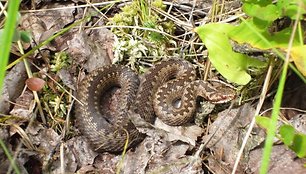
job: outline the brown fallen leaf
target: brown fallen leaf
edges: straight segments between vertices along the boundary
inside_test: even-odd
[[[28,90],[27,89],[24,93],[17,98],[15,104],[13,108],[10,112],[11,115],[17,116],[24,119],[20,120],[22,122],[27,121],[32,117],[33,111],[35,107],[34,97],[32,92]]]

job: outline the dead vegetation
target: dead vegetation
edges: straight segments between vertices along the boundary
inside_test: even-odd
[[[211,22],[238,23],[239,17],[244,15],[241,10],[241,2],[235,0],[218,2],[214,1],[144,1],[140,0],[130,1],[84,1],[80,0],[64,1],[22,1],[21,14],[18,30],[29,31],[32,35],[31,43],[15,44],[11,52],[10,68],[6,76],[0,106],[0,137],[8,149],[21,173],[178,173],[231,173],[245,135],[254,117],[255,109],[268,69],[252,73],[254,79],[246,86],[236,86],[239,96],[230,106],[215,107],[204,104],[197,114],[196,123],[175,127],[166,125],[159,120],[155,122],[154,129],[147,130],[148,137],[140,144],[123,155],[106,153],[98,154],[91,149],[86,140],[77,129],[73,111],[73,104],[78,101],[74,94],[81,79],[89,72],[102,66],[113,63],[125,64],[141,74],[156,62],[166,57],[182,57],[192,62],[197,68],[200,79],[219,79],[226,81],[210,64],[206,48],[192,28]],[[288,84],[283,103],[283,119],[299,127],[301,132],[306,132],[305,110],[306,106],[305,84],[293,75],[288,76]],[[255,126],[245,148],[236,172],[241,173],[258,173],[265,135],[265,131],[259,127]],[[297,159],[294,153],[279,143],[273,151],[270,173],[305,172],[305,159]],[[0,173],[17,173],[0,147]],[[274,89],[272,84],[261,112],[266,116],[273,102]],[[275,79],[279,76],[281,60],[274,63],[279,65],[273,70]],[[38,46],[31,55],[22,60],[18,57]],[[41,79],[36,81],[25,82],[32,76]],[[35,84],[33,91],[28,83]]]

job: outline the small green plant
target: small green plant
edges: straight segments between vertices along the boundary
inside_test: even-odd
[[[199,35],[209,52],[209,59],[220,74],[230,81],[240,85],[245,85],[251,82],[252,78],[250,73],[251,67],[264,68],[267,63],[256,60],[244,54],[234,52],[231,45],[230,40],[237,42],[239,44],[245,44],[260,50],[272,50],[275,56],[270,56],[270,62],[274,62],[276,56],[284,60],[283,66],[276,95],[271,118],[268,125],[267,134],[263,156],[261,163],[260,173],[263,174],[267,173],[269,165],[270,156],[276,131],[277,121],[287,73],[288,65],[306,84],[306,57],[304,51],[306,47],[303,42],[303,34],[300,22],[302,16],[306,14],[305,6],[306,0],[280,0],[273,3],[272,0],[243,0],[243,11],[250,16],[248,19],[240,18],[242,22],[236,26],[219,23],[213,23],[198,27],[194,29]],[[289,148],[296,152],[298,156],[305,156],[305,149],[300,147],[305,147],[305,136],[293,131],[289,134],[283,133],[291,129],[286,126],[281,128],[281,138]],[[287,18],[296,22],[293,24],[292,23],[280,27],[276,25],[278,20],[283,20]],[[295,66],[289,63],[289,57],[293,59]],[[287,52],[286,57],[281,52]]]
[[[300,133],[297,131],[295,129],[292,125],[286,124],[284,124],[279,127],[278,135],[277,133],[276,136],[277,137],[289,148],[294,151],[299,158],[305,158],[306,156],[306,134]],[[267,129],[265,130],[269,129],[270,125],[271,119],[267,117],[257,116],[256,119],[256,123],[263,128]]]
[[[287,49],[292,29],[290,26],[284,28],[279,31],[270,31],[274,26],[274,20],[288,17],[295,20],[298,8],[303,8],[298,5],[298,0],[293,1],[287,0],[278,1],[274,4],[268,0],[245,0],[243,6],[243,11],[251,17],[246,20],[243,20],[241,24],[235,26],[228,24],[216,23],[212,23],[195,28],[195,30],[199,35],[209,52],[209,58],[216,69],[226,78],[232,82],[242,85],[249,83],[251,79],[251,77],[248,71],[250,67],[255,67],[260,68],[265,66],[265,63],[251,58],[244,54],[234,52],[230,43],[230,39],[240,44],[247,44],[252,47],[262,50],[275,49],[279,49],[284,51]],[[293,41],[293,48],[291,52],[297,67],[302,74],[306,75],[305,68],[306,70],[306,58],[301,50],[305,50],[302,39],[297,35]],[[306,11],[302,9],[302,14],[306,14]],[[301,75],[299,76],[305,81],[304,77]]]
[[[114,46],[115,58],[112,62],[124,61],[128,61],[132,68],[136,68],[135,64],[139,64],[139,60],[144,57],[148,57],[152,56],[151,60],[147,61],[156,61],[154,57],[158,57],[163,56],[170,55],[166,48],[174,41],[172,41],[160,32],[164,32],[169,34],[173,34],[175,27],[174,23],[169,21],[165,22],[161,18],[152,8],[157,8],[163,11],[164,7],[161,0],[156,0],[151,3],[147,1],[141,0],[134,0],[131,4],[127,5],[122,8],[122,12],[117,14],[109,21],[108,25],[114,26],[112,32],[119,38],[115,40]]]
[[[53,80],[49,80],[49,85],[45,85],[42,91],[42,96],[41,94],[40,100],[43,104],[43,110],[49,114],[50,116],[48,123],[50,125],[60,132],[61,132],[64,126],[62,125],[66,122],[65,121],[67,114],[70,101],[71,102],[70,98],[70,94],[67,94],[65,90],[61,87],[64,83],[60,80],[56,82],[62,85],[60,87],[57,83],[56,85]],[[59,71],[68,67],[71,65],[71,60],[67,53],[63,52],[59,52],[54,54],[55,55],[50,58],[51,59],[50,64],[50,70],[49,74],[56,77],[55,73],[57,74]]]
[[[57,52],[59,53],[55,53],[54,57],[51,61],[51,71],[56,72],[62,69],[62,68],[66,68],[67,67],[71,64],[71,60],[67,54],[68,53],[62,52]]]
[[[289,125],[282,125],[279,130],[279,132],[281,136],[281,138],[280,138],[284,143],[287,146],[296,153],[299,158],[301,158],[306,157],[306,134],[303,134],[296,131],[293,126]]]

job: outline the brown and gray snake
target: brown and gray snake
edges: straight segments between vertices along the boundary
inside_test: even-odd
[[[128,138],[128,147],[135,145],[143,140],[144,136],[136,128],[130,119],[131,114],[138,114],[146,121],[151,123],[155,120],[155,115],[168,125],[181,125],[191,121],[196,109],[196,101],[197,97],[201,97],[213,103],[224,103],[232,100],[235,96],[235,92],[232,88],[224,86],[218,87],[213,86],[209,83],[202,80],[196,80],[196,72],[192,64],[187,61],[180,59],[169,59],[157,63],[144,74],[140,81],[138,75],[127,67],[120,65],[111,65],[105,66],[94,71],[84,78],[79,87],[77,94],[78,98],[83,105],[76,103],[76,118],[80,129],[93,147],[95,151],[104,152],[104,151],[115,152],[122,151]],[[101,107],[100,102],[110,89],[115,87],[120,87],[120,107],[116,108],[117,118],[110,118]],[[173,103],[179,99],[181,102],[180,106],[174,106]]]

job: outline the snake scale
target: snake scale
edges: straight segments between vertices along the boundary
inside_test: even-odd
[[[199,96],[213,103],[224,103],[232,100],[235,96],[235,91],[231,88],[223,86],[221,87],[213,87],[210,83],[200,80],[196,80],[196,72],[192,64],[187,61],[179,59],[169,59],[157,63],[145,73],[140,80],[137,74],[127,67],[120,65],[109,65],[95,70],[85,77],[78,87],[77,95],[82,104],[76,102],[76,117],[80,130],[85,136],[96,151],[101,152],[107,151],[112,152],[117,152],[122,151],[128,137],[128,147],[135,145],[141,141],[145,137],[136,128],[130,119],[131,114],[138,114],[146,121],[152,123],[156,115],[165,123],[169,125],[181,125],[190,121],[192,118],[196,108],[196,99]],[[102,98],[107,94],[110,89],[116,87],[120,87],[120,107],[116,108],[117,118],[110,118],[102,109],[100,103]],[[179,106],[174,106],[173,103],[178,100],[182,101]]]

